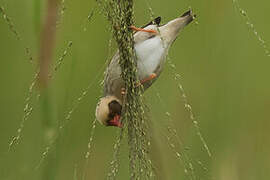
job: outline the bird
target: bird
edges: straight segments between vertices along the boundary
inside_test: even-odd
[[[134,26],[129,27],[136,32],[133,34],[134,44],[134,49],[136,54],[137,68],[137,73],[140,83],[137,85],[142,85],[144,91],[150,87],[155,82],[162,72],[168,51],[178,36],[181,30],[195,19],[196,15],[190,10],[165,24],[161,25],[161,17],[156,18],[144,26],[138,28]],[[121,117],[124,89],[124,82],[121,76],[121,68],[119,64],[120,55],[118,50],[111,60],[105,72],[104,85],[104,96],[99,101],[96,108],[96,118],[102,125],[109,126],[122,127]]]

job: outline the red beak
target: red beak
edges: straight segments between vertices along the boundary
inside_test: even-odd
[[[108,126],[115,126],[121,128],[123,127],[120,121],[121,116],[119,115],[115,115],[113,119],[108,122]]]

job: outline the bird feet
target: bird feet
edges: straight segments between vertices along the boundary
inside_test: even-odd
[[[144,32],[153,33],[157,34],[158,32],[156,30],[150,29],[149,30],[141,28],[138,28],[134,26],[130,26],[131,29],[135,31],[140,31]]]
[[[137,83],[136,84],[135,88],[136,86],[136,88],[144,84],[145,83],[154,79],[157,77],[157,74],[153,73],[151,74],[150,75],[150,76],[144,79]],[[126,89],[125,88],[121,88],[121,95],[124,96],[127,94]]]
[[[140,81],[136,86],[137,87],[144,84],[145,83],[154,79],[157,77],[157,74],[153,73],[151,74],[150,75],[150,76]]]
[[[157,74],[153,73],[151,74],[149,74],[151,75],[146,78],[135,84],[137,85],[134,87],[138,87],[149,81],[150,81],[156,78],[157,76]],[[124,95],[126,94],[126,89],[125,88],[121,88],[121,94]]]

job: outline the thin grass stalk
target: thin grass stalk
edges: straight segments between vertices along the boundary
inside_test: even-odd
[[[49,77],[49,73],[51,62],[52,62],[53,50],[55,46],[56,25],[57,19],[58,0],[48,0],[47,6],[47,14],[45,19],[45,23],[42,29],[41,37],[40,52],[40,67],[39,84],[42,88],[46,88],[48,84]]]
[[[50,88],[49,90],[48,86],[50,75],[49,76],[53,54],[53,52],[55,45],[56,28],[58,9],[58,0],[47,0],[47,13],[45,19],[45,23],[42,28],[40,43],[40,71],[38,80],[40,86],[41,94],[41,100],[43,124],[44,139],[46,147],[51,144],[53,140],[56,135],[56,130],[57,126],[55,114],[53,111],[54,110],[52,100],[53,99],[51,95]],[[42,179],[46,180],[49,179],[54,180],[56,172],[57,160],[56,148],[48,155],[48,159],[47,163],[44,167],[43,172]]]
[[[129,27],[134,24],[133,0],[107,0],[105,1],[98,1],[102,9],[112,26],[113,35],[118,47],[120,58],[119,62],[122,71],[121,76],[124,81],[126,93],[124,100],[122,114],[122,119],[124,127],[127,131],[129,151],[129,161],[130,179],[149,179],[153,176],[152,165],[149,155],[149,149],[150,143],[148,133],[148,127],[144,111],[144,105],[142,99],[142,89],[135,86],[138,82],[137,71],[137,65],[136,56],[134,52],[134,47],[133,32]],[[115,179],[115,175],[114,178],[108,178],[111,179]]]

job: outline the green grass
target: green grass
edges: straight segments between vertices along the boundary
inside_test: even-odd
[[[269,112],[270,86],[268,82],[270,62],[260,39],[267,43],[270,38],[270,26],[264,19],[269,16],[269,2],[239,1],[241,9],[245,11],[259,36],[254,35],[254,29],[246,25],[247,21],[231,1],[191,1],[167,2],[158,0],[150,2],[150,6],[154,14],[162,16],[164,23],[178,16],[191,5],[197,15],[199,24],[187,27],[175,42],[169,54],[171,60],[176,67],[175,72],[181,75],[181,82],[201,132],[212,154],[210,159],[190,119],[190,114],[185,108],[185,102],[178,88],[178,82],[173,78],[174,74],[168,63],[159,80],[143,95],[149,110],[148,114],[157,146],[149,151],[153,156],[155,166],[162,174],[163,179],[225,179],[268,180],[270,176],[269,170]],[[29,86],[34,78],[35,70],[32,66],[38,64],[40,26],[43,22],[46,5],[38,1],[0,1],[0,7],[4,6],[5,19],[1,9],[0,14],[0,80],[1,84],[0,95],[1,102],[0,111],[0,170],[0,177],[7,180],[24,179],[30,180],[49,179],[104,179],[109,171],[115,153],[113,147],[120,131],[114,128],[107,128],[97,124],[92,135],[95,107],[98,99],[102,94],[102,75],[109,52],[114,53],[116,44],[108,47],[111,32],[107,21],[97,8],[95,1],[74,1],[66,0],[64,13],[57,29],[57,37],[53,65],[57,63],[69,46],[67,42],[72,41],[72,46],[64,57],[61,65],[54,74],[47,92],[42,92],[38,100],[39,90],[35,87],[28,107],[34,107],[24,123],[19,142],[8,151],[11,138],[16,135],[24,114],[25,101],[29,93]],[[117,179],[128,179],[129,175],[128,147],[125,139],[117,155],[118,171]],[[136,1],[135,6],[135,25],[140,26],[149,20],[152,14],[146,1]],[[49,130],[48,125],[61,134],[56,133],[57,140],[50,146],[51,139],[46,139]],[[90,23],[85,20],[94,12]],[[63,130],[58,129],[62,124]],[[86,159],[87,152],[91,153]],[[48,155],[46,149],[50,147]],[[90,140],[91,146],[87,148]],[[34,63],[29,63],[30,58]]]

